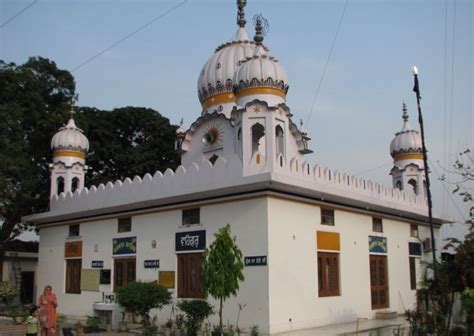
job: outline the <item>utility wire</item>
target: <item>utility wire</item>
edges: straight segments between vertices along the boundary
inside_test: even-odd
[[[185,4],[189,0],[183,0],[183,1],[161,14],[146,23],[138,28],[117,41],[108,47],[94,55],[71,70],[71,72],[74,72],[95,59],[116,46],[134,35],[169,14]]]
[[[448,190],[445,183],[441,183],[441,184],[447,195],[449,195],[450,200],[451,200],[458,212],[461,217],[465,222],[466,218],[465,215],[464,215],[462,210],[460,209],[458,205],[454,199],[450,190]],[[442,179],[440,175],[436,169],[434,164],[432,163],[430,159],[429,160],[430,164],[430,168],[432,168],[434,172],[438,179],[442,181]]]
[[[353,175],[353,176],[357,176],[370,172],[377,170],[384,167],[388,166],[392,164],[392,162],[387,162],[389,163],[386,163],[382,165],[369,169],[359,172]]]
[[[348,3],[348,0],[346,0],[345,3],[339,22],[335,33],[329,53],[327,58],[326,63],[315,94],[308,117],[307,118],[306,123],[307,125],[310,119],[316,102],[323,82],[325,77],[329,62],[331,58],[332,54],[338,35],[341,26],[343,21]]]
[[[6,26],[9,23],[19,16],[35,4],[36,4],[38,0],[33,0],[33,2],[32,2],[28,5],[22,9],[20,11],[0,25],[0,28],[2,28]]]
[[[448,19],[448,0],[445,0],[444,36],[444,65],[443,63],[444,71],[444,118],[443,141],[443,166],[446,167],[447,163],[447,149],[446,145],[447,141],[447,53]],[[442,204],[443,213],[447,213],[447,198],[446,193],[443,193]]]

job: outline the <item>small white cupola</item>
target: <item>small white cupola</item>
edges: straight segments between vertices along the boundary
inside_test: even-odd
[[[412,129],[408,122],[409,117],[407,111],[406,104],[403,103],[402,112],[403,126],[400,132],[395,133],[395,136],[391,142],[390,147],[390,154],[394,161],[394,165],[390,173],[393,180],[393,187],[402,190],[411,190],[416,194],[426,196],[425,177],[421,136],[418,130]]]
[[[237,98],[237,105],[241,107],[256,99],[266,102],[270,106],[275,106],[285,102],[286,95],[288,91],[288,79],[286,71],[276,58],[270,55],[268,49],[263,46],[263,38],[266,21],[261,15],[255,16],[255,25],[256,33],[254,39],[256,45],[255,52],[252,56],[245,59],[235,73],[234,82],[234,91]]]
[[[176,129],[175,133],[176,137],[175,144],[175,150],[180,151],[180,152],[185,151],[182,146],[183,141],[186,135],[187,130],[184,128],[183,123],[183,119],[181,119],[179,127]]]
[[[51,179],[50,196],[59,195],[63,192],[74,192],[83,188],[84,184],[85,174],[87,167],[85,164],[85,160],[89,147],[89,142],[81,129],[77,127],[71,113],[71,117],[67,124],[59,129],[59,130],[53,137],[51,143],[51,148],[53,152],[53,161],[50,165]]]

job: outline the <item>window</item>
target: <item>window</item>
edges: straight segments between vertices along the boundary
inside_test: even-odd
[[[417,183],[414,179],[410,179],[408,182],[408,184],[412,186],[412,189],[414,193],[418,195],[418,188]]]
[[[203,281],[202,267],[203,253],[187,253],[183,254],[178,254],[178,298],[204,298]]]
[[[382,219],[380,218],[373,217],[372,220],[372,231],[375,232],[383,232],[383,230]]]
[[[339,286],[339,253],[332,253],[318,252],[318,280],[319,288],[318,286],[319,297],[338,296],[340,295]]]
[[[410,277],[410,287],[412,290],[416,290],[416,258],[414,257],[409,257],[409,261]]]
[[[66,262],[66,293],[73,294],[80,294],[81,292],[80,286],[81,278],[82,259],[67,259]]]
[[[78,189],[79,185],[79,179],[78,177],[74,177],[72,180],[71,190],[73,193]]]
[[[277,156],[280,154],[285,155],[284,152],[284,133],[283,128],[279,125],[277,125],[275,129],[276,143],[276,152]]]
[[[69,237],[78,237],[80,234],[80,225],[78,224],[72,224],[74,225],[69,225]]]
[[[335,225],[334,214],[334,210],[330,209],[323,209],[325,208],[321,209],[321,224],[324,225]]]
[[[65,182],[63,177],[61,176],[59,177],[58,177],[56,181],[57,183],[57,195],[58,195],[63,192],[64,192],[65,188]]]
[[[396,189],[401,190],[402,190],[402,186],[401,181],[397,181],[395,187]]]
[[[186,225],[199,224],[200,222],[200,208],[194,208],[190,209],[184,209],[182,212],[182,226]]]
[[[417,237],[419,236],[418,231],[418,226],[415,224],[410,224],[410,236],[413,237]]]
[[[126,217],[124,218],[119,218],[118,221],[118,232],[130,232],[132,224],[131,217]]]
[[[265,133],[265,129],[261,124],[257,123],[251,127],[252,143],[252,157],[258,150],[259,152],[260,140],[263,136],[264,138]]]
[[[130,282],[136,281],[136,258],[125,258],[123,259],[114,259],[114,290],[115,290]]]

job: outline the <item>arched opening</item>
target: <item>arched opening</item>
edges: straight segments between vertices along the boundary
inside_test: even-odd
[[[80,180],[79,179],[78,177],[75,177],[72,179],[71,190],[73,193],[78,189]]]
[[[398,180],[395,185],[395,188],[399,190],[402,190],[402,185],[401,181]]]
[[[412,186],[413,190],[413,191],[417,196],[418,194],[418,186],[416,180],[412,179],[411,178],[408,182],[408,184]]]
[[[276,153],[277,157],[279,154],[285,155],[284,150],[284,133],[283,128],[279,125],[278,124],[275,128],[275,133]]]
[[[260,123],[256,123],[251,127],[252,143],[252,157],[259,149],[259,142],[261,138],[265,135],[265,129]]]
[[[209,161],[214,165],[218,158],[219,157],[215,154],[213,155],[209,158]]]
[[[63,177],[61,176],[56,179],[57,192],[57,196],[58,195],[64,192],[65,188],[65,181]]]

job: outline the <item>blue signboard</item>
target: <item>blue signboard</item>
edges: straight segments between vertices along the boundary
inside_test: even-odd
[[[385,237],[371,236],[369,236],[369,252],[378,253],[387,253],[388,250],[387,245],[387,238]]]
[[[159,260],[144,260],[144,268],[159,268]]]
[[[250,256],[244,258],[244,262],[245,266],[263,266],[267,265],[267,256]]]
[[[206,247],[206,230],[201,230],[199,231],[191,231],[176,233],[176,238],[175,243],[176,251],[202,250]]]
[[[134,254],[136,253],[136,245],[137,241],[136,237],[126,237],[124,238],[114,238],[113,241],[113,255]]]
[[[422,255],[421,243],[409,242],[409,255],[420,256]]]
[[[94,268],[103,268],[104,266],[104,262],[101,260],[93,260],[91,264],[91,267]]]

